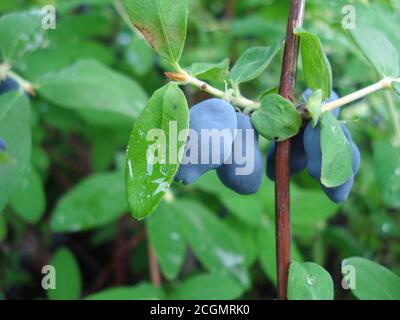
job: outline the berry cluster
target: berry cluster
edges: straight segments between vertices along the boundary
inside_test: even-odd
[[[291,174],[297,173],[306,168],[311,177],[320,182],[321,175],[322,155],[320,141],[320,123],[314,129],[310,121],[299,134],[291,140],[291,147],[290,170]],[[361,159],[359,149],[352,140],[351,134],[346,126],[342,125],[342,129],[347,139],[352,146],[353,164],[352,166],[353,174],[344,184],[333,188],[327,188],[321,184],[322,189],[332,202],[339,203],[345,201],[348,197],[350,192],[356,175],[359,171]],[[275,180],[275,161],[276,145],[273,141],[267,157],[267,175],[271,180]],[[311,96],[312,92],[308,89],[303,95],[303,103]],[[330,102],[338,99],[338,95],[334,91],[326,102]],[[339,117],[339,110],[337,109],[333,111],[335,117]]]
[[[235,111],[231,105],[225,101],[220,99],[210,99],[193,106],[190,110],[190,127],[191,131],[186,146],[186,151],[184,159],[188,158],[193,160],[193,153],[195,160],[187,163],[183,161],[175,177],[175,181],[180,181],[186,184],[192,183],[204,173],[211,170],[216,170],[218,176],[225,186],[240,194],[248,194],[255,193],[259,188],[261,183],[263,162],[261,153],[258,146],[258,137],[253,127],[249,116]],[[246,174],[237,174],[242,170],[251,162],[251,170]],[[204,132],[210,133],[212,134],[204,134]]]
[[[263,164],[262,156],[258,146],[258,136],[253,127],[249,116],[235,111],[231,105],[222,99],[209,99],[192,107],[190,111],[190,129],[193,134],[189,134],[184,158],[175,177],[175,181],[180,181],[186,184],[192,183],[207,171],[216,170],[218,176],[225,186],[240,194],[251,194],[257,192],[260,186],[262,178]],[[306,168],[311,176],[319,182],[321,177],[322,155],[320,141],[320,124],[315,129],[310,122],[300,130],[299,134],[291,139],[291,146],[290,169],[291,174],[298,173]],[[328,188],[320,184],[323,190],[331,201],[338,203],[345,201],[349,195],[356,175],[360,167],[360,152],[352,140],[351,134],[346,126],[342,125],[342,129],[347,139],[352,146],[353,160],[353,175],[343,185],[333,188]],[[275,163],[276,153],[276,142],[273,141],[268,152],[266,170],[267,176],[272,180],[276,179],[276,167]],[[312,95],[312,90],[306,90],[303,95],[303,103]],[[239,172],[250,163],[252,164],[250,172],[244,174]],[[203,130],[219,134],[216,138],[212,135],[202,135]],[[337,94],[333,92],[330,98],[325,103],[338,99]],[[337,108],[333,113],[336,118],[340,115]],[[224,130],[227,134],[221,135]],[[252,138],[248,139],[249,132]],[[195,155],[193,161],[193,151]]]

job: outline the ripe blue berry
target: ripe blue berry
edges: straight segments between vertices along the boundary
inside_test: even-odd
[[[5,151],[6,149],[6,145],[4,140],[2,139],[4,138],[0,138],[0,151]]]
[[[208,171],[218,168],[230,157],[237,127],[237,119],[235,110],[230,104],[221,99],[210,99],[193,106],[190,110],[190,131],[186,147],[186,151],[178,171],[175,177],[175,181],[180,181],[186,184],[192,183],[203,174]]]
[[[311,122],[309,122],[306,127],[304,131],[303,139],[303,143],[307,161],[307,164],[306,164],[308,172],[315,180],[320,180],[321,176],[322,154],[320,143],[320,124],[317,125],[316,128],[313,128]]]
[[[325,193],[332,202],[337,203],[341,203],[347,200],[352,188],[354,180],[354,175],[352,175],[343,185],[333,188],[328,188],[322,185],[322,188]]]
[[[302,171],[306,166],[307,159],[305,153],[303,143],[303,130],[301,130],[299,134],[291,139],[291,145],[290,168],[290,173],[295,174]],[[267,157],[267,167],[266,169],[267,175],[271,180],[275,181],[276,177],[276,168],[275,163],[276,159],[276,141],[273,141],[270,147]]]
[[[221,166],[217,170],[218,176],[225,186],[240,194],[252,194],[258,191],[262,181],[263,161],[261,153],[258,146],[258,136],[251,123],[251,118],[247,115],[241,113],[237,113],[237,125],[238,131],[233,145],[231,157]]]
[[[307,168],[310,175],[315,179],[319,181],[321,177],[322,159],[322,155],[320,143],[320,125],[318,124],[316,128],[312,127],[311,123],[308,123],[304,133],[304,146],[307,158]],[[361,158],[359,150],[352,140],[351,135],[347,127],[343,125],[342,129],[348,141],[351,143],[352,147],[353,162],[352,167],[353,175],[343,184],[337,187],[331,188],[326,187],[321,184],[322,188],[326,194],[333,202],[338,203],[343,202],[348,198],[356,175],[360,167]]]
[[[6,78],[0,82],[0,94],[8,92],[14,90],[19,90],[19,84],[13,79],[8,77]]]

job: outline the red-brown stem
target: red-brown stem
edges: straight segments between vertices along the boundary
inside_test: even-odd
[[[156,287],[160,287],[162,283],[161,276],[157,259],[155,255],[155,254],[148,237],[148,257],[150,272],[150,277],[152,284]]]
[[[277,269],[277,276],[278,298],[281,300],[287,300],[288,273],[291,259],[291,249],[290,206],[290,172],[289,168],[290,150],[290,139],[278,144],[276,159],[276,183],[275,187],[276,227],[276,247]],[[299,46],[299,41],[298,37],[294,35],[294,28],[302,26],[304,16],[305,0],[291,0],[287,29],[280,84],[280,95],[289,100],[293,101],[296,78],[298,50]]]
[[[236,0],[229,0],[225,8],[225,16],[227,19],[231,19],[234,16],[236,4]]]

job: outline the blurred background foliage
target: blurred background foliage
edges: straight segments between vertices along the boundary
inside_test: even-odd
[[[274,185],[265,178],[259,193],[249,196],[239,196],[224,188],[212,172],[190,187],[174,184],[168,196],[150,219],[139,223],[130,217],[124,193],[123,162],[125,149],[134,120],[152,93],[168,81],[162,73],[171,69],[157,56],[142,38],[125,23],[110,0],[33,1],[1,0],[0,15],[54,4],[57,9],[57,29],[46,31],[39,50],[30,51],[12,62],[12,69],[37,87],[37,96],[31,100],[30,117],[32,140],[31,164],[22,182],[9,198],[0,217],[0,298],[6,299],[147,298],[237,298],[264,299],[275,298]],[[325,267],[333,277],[336,299],[353,299],[352,293],[341,288],[341,260],[351,256],[365,257],[384,265],[400,276],[400,152],[396,145],[400,138],[395,126],[399,124],[400,98],[384,91],[353,104],[342,111],[341,118],[348,121],[353,136],[362,153],[362,165],[349,200],[341,206],[331,204],[318,185],[304,172],[292,178],[293,258],[298,261],[313,261]],[[250,46],[269,45],[284,38],[289,0],[190,0],[189,30],[182,65],[186,67],[198,62],[218,63],[229,57],[231,64]],[[400,48],[399,22],[400,4],[399,0],[345,1],[308,0],[304,27],[320,36],[333,69],[335,90],[342,96],[377,81],[378,76],[362,56],[341,26],[343,4],[357,4],[357,20],[381,29]],[[243,95],[257,99],[266,89],[275,90],[280,78],[281,53],[261,77],[242,88]],[[42,266],[53,264],[57,271],[57,289],[46,292],[41,286]],[[151,243],[162,273],[162,288],[157,288],[150,282]],[[184,87],[190,105],[207,98],[206,94]],[[305,87],[300,64],[296,91],[298,100]],[[265,155],[270,141],[261,140],[262,149]],[[224,88],[224,83],[213,83],[217,87]]]

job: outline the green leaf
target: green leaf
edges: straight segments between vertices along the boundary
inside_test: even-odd
[[[240,241],[233,232],[206,207],[197,202],[190,200],[176,200],[173,204],[181,222],[182,233],[188,242],[195,255],[208,270],[213,273],[217,273],[231,276],[238,280],[246,288],[249,284],[249,276],[248,271],[245,265],[245,255]]]
[[[210,193],[218,198],[227,210],[245,223],[254,226],[259,226],[262,220],[264,209],[262,204],[259,200],[259,196],[256,194],[248,195],[245,197],[238,197],[237,193],[227,188],[222,183],[213,170],[201,176],[194,184],[195,187],[205,192]]]
[[[48,289],[47,293],[50,300],[76,300],[80,298],[82,287],[81,273],[80,272],[79,266],[74,256],[70,250],[66,248],[61,248],[53,255],[51,259],[49,264],[54,267],[55,271],[55,277],[56,281],[55,285],[55,289]]]
[[[242,295],[244,290],[242,286],[229,276],[217,274],[200,274],[189,278],[182,282],[178,287],[174,288],[170,296],[170,299],[175,300],[230,300],[238,298]]]
[[[52,214],[51,221],[51,227],[53,231],[60,232],[73,232],[87,230],[106,225],[116,219],[129,209],[124,194],[123,174],[111,172],[109,173],[103,173],[95,174],[86,178],[75,186],[74,188],[62,196]]]
[[[310,114],[312,118],[313,125],[314,129],[318,123],[319,119],[321,115],[321,108],[323,96],[323,93],[321,89],[317,89],[319,90],[314,91],[310,97],[307,101],[306,107]]]
[[[308,87],[314,91],[321,88],[323,92],[323,100],[328,98],[331,94],[332,88],[332,72],[330,64],[325,54],[320,40],[318,36],[301,28],[295,28],[295,34],[299,36],[301,42],[300,46],[304,77]]]
[[[176,84],[170,83],[154,93],[147,105],[134,125],[128,145],[126,167],[126,194],[133,216],[138,219],[142,219],[151,214],[157,206],[168,189],[178,169],[188,132],[189,122],[189,113],[185,96]],[[177,127],[176,132],[179,137],[174,136],[173,126]],[[153,132],[157,137],[146,137]]]
[[[91,10],[84,14],[67,14],[63,15],[63,19],[58,19],[57,22],[56,29],[49,32],[49,37],[51,42],[62,41],[66,39],[89,38],[103,38],[101,39],[112,37],[114,29],[113,21],[105,10]],[[57,5],[57,13],[59,13],[59,2]],[[92,8],[92,4],[87,4],[85,5],[90,5]]]
[[[258,258],[258,247],[256,235],[257,228],[244,223],[234,216],[230,216],[225,219],[225,222],[229,227],[241,240],[243,248],[245,254],[246,266],[251,267]]]
[[[288,300],[334,300],[334,290],[332,278],[326,270],[317,264],[308,262],[306,263],[299,263],[295,261],[290,264],[288,283]]]
[[[377,140],[373,142],[373,154],[375,178],[377,182],[384,202],[388,207],[395,208],[400,208],[400,158],[400,147],[393,146],[389,141],[383,140]]]
[[[347,139],[344,133],[340,123],[331,112],[326,112],[322,114],[321,123],[321,140],[322,162],[321,183],[327,187],[334,187],[339,186],[346,182],[352,175],[352,147],[350,143]]]
[[[223,81],[227,79],[229,75],[229,66],[230,60],[227,58],[218,63],[194,63],[188,68],[188,72],[193,76],[199,79],[210,81]]]
[[[10,205],[22,218],[28,222],[33,223],[37,223],[41,218],[45,211],[46,207],[46,197],[43,184],[41,178],[35,170],[31,169],[27,174],[18,188],[13,195],[10,200]]]
[[[184,46],[186,35],[188,12],[188,0],[124,0],[125,5],[128,14],[136,28],[141,32],[150,44],[159,54],[162,57],[175,66],[180,59]]]
[[[25,55],[38,49],[45,44],[44,31],[42,27],[42,14],[38,11],[33,12],[20,12],[7,14],[0,17],[0,56],[2,60],[8,63],[12,63]]]
[[[400,96],[400,82],[394,81],[392,83],[392,87],[395,92]]]
[[[30,106],[28,98],[22,92],[16,91],[0,95],[0,135],[4,140],[7,146],[7,152],[13,161],[10,163],[0,163],[0,213],[1,213],[13,192],[17,189],[25,175],[30,163],[31,149],[31,134],[30,111]]]
[[[327,220],[333,216],[338,212],[339,206],[328,199],[321,189],[309,189],[295,185],[297,184],[291,183],[291,207],[292,211],[291,216],[291,220],[293,228],[293,232],[296,236],[309,237],[314,236],[324,230],[327,224]]]
[[[358,299],[365,300],[400,300],[400,277],[395,274],[386,268],[376,263],[364,258],[358,257],[354,257],[343,260],[342,264],[342,271],[345,281],[347,277],[355,276],[355,288],[351,288],[352,292]]]
[[[84,4],[94,8],[99,9],[109,6],[110,2],[110,0],[71,0],[67,1],[57,1],[57,12],[59,12],[63,14],[65,14],[69,13],[75,9],[77,9],[80,5]],[[89,13],[85,13],[85,15],[87,14]]]
[[[259,250],[260,255],[259,257],[262,269],[271,282],[276,285],[277,281],[276,270],[276,253],[275,226],[271,220],[263,221],[263,224],[258,231],[257,235],[257,239]],[[294,241],[292,241],[291,247],[292,259],[298,261],[302,261],[303,259]]]
[[[302,123],[301,115],[297,111],[294,105],[289,101],[277,94],[272,94],[263,98],[260,109],[254,112],[252,116],[252,123],[259,134],[270,140],[276,139],[279,141],[283,141],[297,134]]]
[[[151,244],[154,250],[162,271],[166,278],[170,280],[175,279],[181,269],[185,256],[186,245],[179,228],[179,224],[177,215],[168,203],[163,203],[163,201],[147,222],[147,229]]]
[[[90,300],[160,300],[165,298],[165,294],[161,288],[157,288],[148,283],[141,283],[137,285],[132,287],[119,287],[109,288],[99,292],[93,294],[86,297],[85,299]]]
[[[94,171],[105,171],[112,166],[113,162],[117,159],[116,154],[120,149],[122,145],[126,144],[127,136],[129,136],[130,128],[110,128],[98,127],[96,128],[90,128],[91,159],[92,167]]]
[[[4,151],[0,151],[0,164],[11,164],[15,161],[14,160],[8,153]]]
[[[255,6],[247,8],[255,13],[249,12],[245,14],[241,15],[236,15],[232,21],[228,32],[229,32],[230,37],[234,39],[238,38],[243,39],[247,37],[255,38],[264,42],[269,41],[272,39],[278,39],[282,37],[282,33],[286,26],[286,22],[281,19],[266,19],[264,13],[263,15],[262,10],[258,10],[260,13],[256,14]],[[279,16],[283,16],[283,11],[280,12],[276,11],[274,12]],[[258,4],[255,2],[251,2],[257,5],[262,2],[258,0]],[[240,5],[244,4],[244,1]],[[274,11],[274,9],[270,8]],[[271,11],[268,13],[272,13]]]
[[[274,87],[270,87],[266,89],[259,95],[258,99],[261,100],[266,96],[272,94],[279,94],[279,86],[272,86]]]
[[[16,65],[16,68],[28,79],[33,83],[40,82],[40,78],[47,74],[56,73],[82,59],[93,59],[107,65],[112,65],[115,59],[112,50],[99,43],[92,40],[73,40],[63,38],[61,42],[53,43],[49,46],[43,49],[36,51],[20,60]],[[44,65],[43,61],[47,61]]]
[[[364,26],[358,24],[356,29],[350,31],[356,43],[364,55],[379,73],[384,77],[398,77],[400,73],[400,64],[399,55],[396,49],[387,37],[381,32],[376,29]]]
[[[309,240],[314,241],[315,237],[321,234],[325,229],[327,225],[327,220],[335,215],[338,211],[340,207],[328,199],[321,189],[322,188],[312,189],[297,185],[296,183],[292,182],[290,186],[290,194],[291,220],[293,235],[298,238],[305,241]],[[260,199],[259,201],[263,203],[264,211],[271,220],[274,220],[275,204],[275,198],[274,194],[275,186],[272,181],[265,179],[261,187]]]
[[[268,66],[272,60],[279,51],[281,49],[282,43],[280,42],[270,47],[257,47],[251,48],[244,52],[242,56],[238,60],[234,66],[231,71],[231,81],[236,85],[241,83],[248,82],[258,77]]]
[[[370,254],[368,249],[361,243],[362,240],[353,235],[351,230],[344,227],[338,227],[329,225],[327,229],[324,233],[324,241],[326,245],[335,249],[340,255],[340,257],[345,257],[355,255]]]
[[[131,42],[125,51],[125,59],[128,64],[134,72],[135,74],[140,75],[144,75],[150,71],[153,68],[154,54],[153,50],[150,47],[145,39],[133,36]]]
[[[143,89],[135,82],[124,75],[118,73],[106,67],[97,61],[88,59],[83,59],[68,67],[60,71],[43,76],[39,81],[38,92],[51,102],[63,107],[81,111],[88,111],[92,116],[99,113],[106,118],[117,117],[129,120],[131,124],[142,110],[147,100],[147,96]]]
[[[378,30],[384,34],[396,48],[398,53],[400,53],[400,36],[397,31],[400,20],[398,14],[393,14],[399,7],[399,0],[391,0],[392,6],[385,6],[378,2],[372,3],[365,3],[353,4],[357,13],[357,26],[366,26]]]

